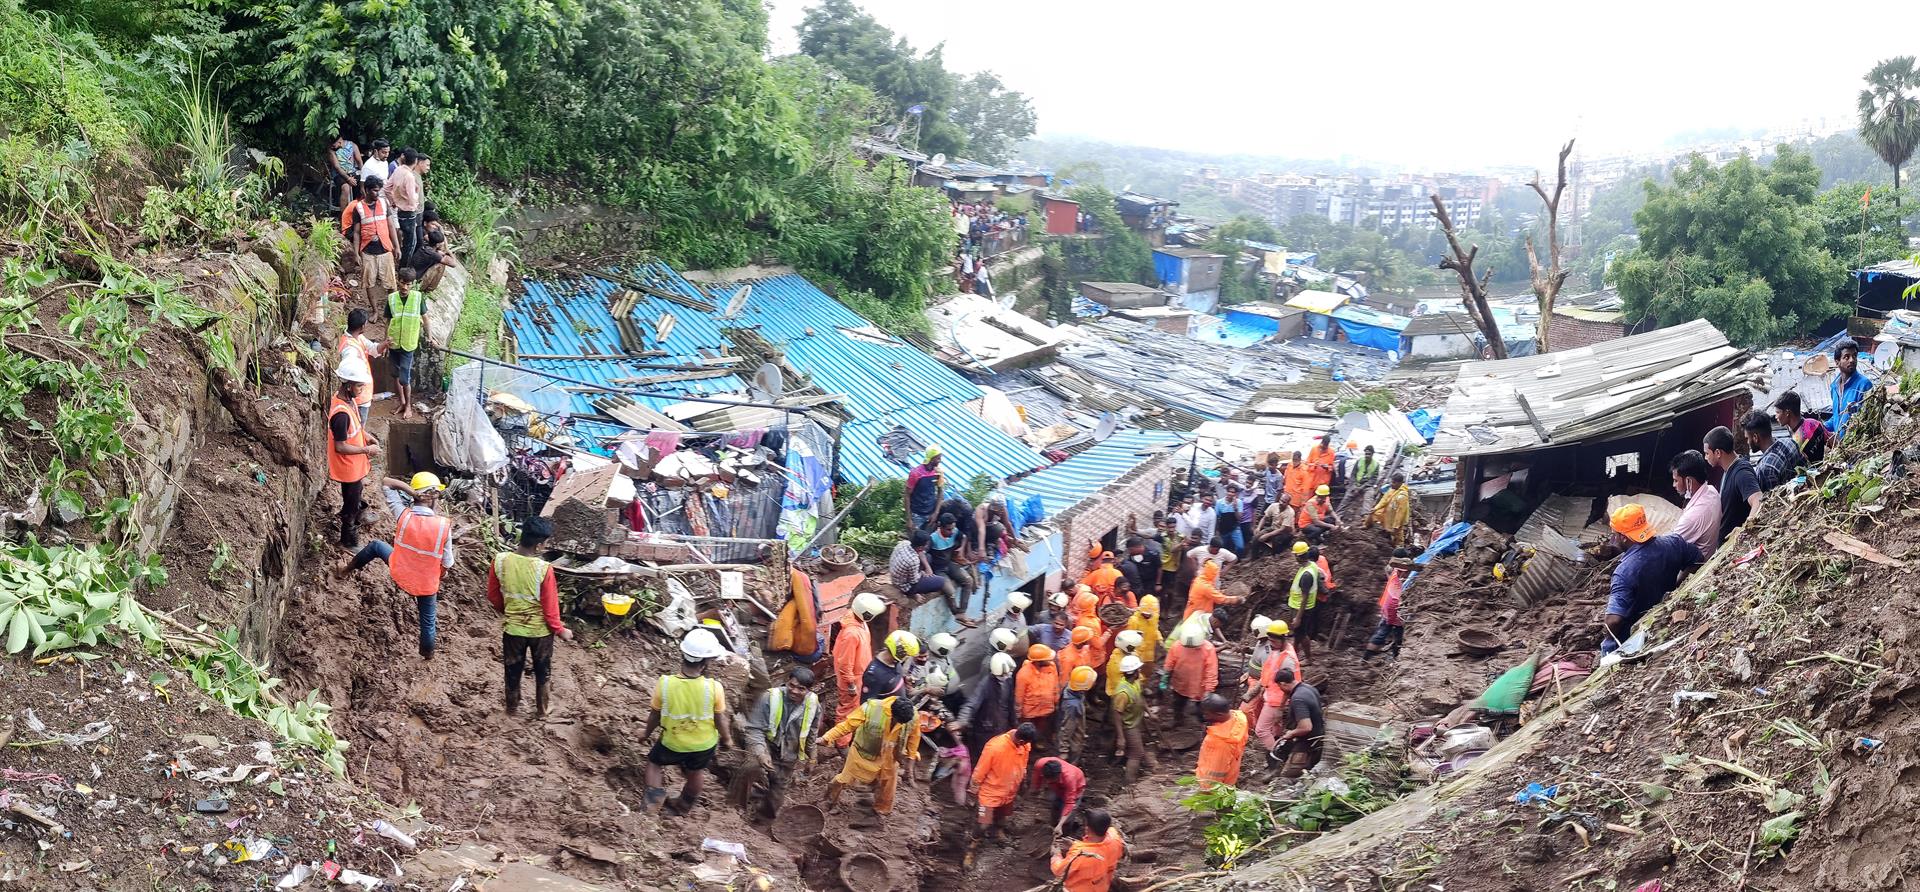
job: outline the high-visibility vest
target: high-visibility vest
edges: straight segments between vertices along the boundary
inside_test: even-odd
[[[870,700],[863,704],[866,711],[866,720],[853,734],[853,746],[867,759],[879,759],[886,745],[888,732],[894,727],[891,714],[895,698],[888,697],[883,699]]]
[[[344,363],[346,354],[350,351],[358,356],[363,368],[371,375],[371,361],[365,343],[359,336],[344,332],[340,337],[336,349]],[[372,401],[371,386],[363,386],[354,402],[361,406],[369,406]]]
[[[339,452],[330,429],[326,438],[329,473],[330,480],[345,483],[363,481],[370,472],[370,456],[364,453],[347,454]],[[368,444],[367,436],[360,422],[357,407],[335,394],[331,402],[328,414],[329,429],[334,416],[344,414],[348,421],[348,434],[343,442],[348,445],[364,447]]]
[[[493,570],[502,594],[504,612],[503,633],[532,639],[552,634],[546,623],[540,600],[541,589],[549,571],[549,563],[542,559],[504,551],[495,556]]]
[[[704,677],[686,678],[676,675],[667,675],[660,678],[662,726],[661,744],[672,751],[686,753],[702,752],[718,745],[719,733],[715,719],[716,709],[715,681]]]
[[[418,288],[410,287],[402,291],[397,291],[389,297],[390,320],[387,327],[387,333],[394,347],[409,352],[418,350],[425,297]]]
[[[806,759],[811,741],[810,734],[818,708],[818,696],[810,692],[804,700],[800,724],[801,731],[797,751],[797,758],[802,761]],[[777,690],[767,693],[771,697],[769,726],[766,733],[769,744],[775,742],[782,727],[786,708],[786,697],[784,691]]]
[[[448,518],[433,514],[418,514],[410,508],[402,512],[397,522],[394,548],[388,563],[393,579],[400,588],[410,594],[423,597],[436,594],[441,582],[444,558],[450,545],[451,528]]]
[[[343,234],[353,228],[355,210],[361,211],[358,236],[355,246],[357,251],[364,252],[369,243],[377,239],[389,253],[395,249],[390,242],[388,232],[388,209],[386,201],[377,199],[371,206],[362,200],[355,199],[342,213],[341,224]]]

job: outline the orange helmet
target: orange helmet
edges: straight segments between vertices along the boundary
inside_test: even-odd
[[[1091,641],[1094,636],[1094,631],[1090,628],[1084,625],[1075,627],[1071,634],[1071,639],[1074,645],[1084,645]]]
[[[1055,658],[1055,651],[1046,645],[1037,643],[1031,645],[1027,653],[1027,659],[1031,662],[1049,661]]]
[[[1098,672],[1092,666],[1078,666],[1070,673],[1068,685],[1072,690],[1082,692],[1092,689],[1098,678]]]

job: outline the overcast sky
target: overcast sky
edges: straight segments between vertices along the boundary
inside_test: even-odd
[[[1575,136],[1588,157],[1659,148],[1676,134],[1722,127],[1777,128],[1848,125],[1863,73],[1880,57],[1918,49],[1875,39],[1913,25],[1912,8],[1900,3],[1829,2],[1781,9],[1676,0],[1624,0],[1579,4],[1484,0],[1448,3],[1286,0],[1189,0],[1147,3],[1130,0],[862,0],[864,8],[920,50],[944,42],[950,71],[990,69],[1035,100],[1041,136],[1075,136],[1196,151],[1378,161],[1435,170],[1550,164],[1561,141]],[[774,50],[795,50],[794,28],[810,1],[771,0]],[[1535,48],[1556,42],[1550,58]]]

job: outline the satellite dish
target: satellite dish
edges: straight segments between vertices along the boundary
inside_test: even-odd
[[[937,167],[946,165],[948,158],[944,153],[937,153],[928,160],[930,164]]]
[[[749,388],[751,396],[758,402],[777,402],[784,394],[784,376],[779,366],[767,361],[756,370]]]
[[[740,287],[729,300],[721,315],[723,319],[731,319],[737,317],[743,310],[751,294],[751,284],[745,284]]]
[[[1112,412],[1102,413],[1100,420],[1091,435],[1095,442],[1101,442],[1111,437],[1118,429],[1121,423],[1119,418]]]

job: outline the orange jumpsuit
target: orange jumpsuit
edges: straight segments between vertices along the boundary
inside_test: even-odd
[[[1015,730],[1009,730],[990,739],[982,748],[979,760],[973,770],[972,783],[976,790],[979,806],[979,824],[987,825],[1010,815],[1013,804],[1026,775],[1032,745],[1018,742]]]
[[[1324,445],[1316,445],[1307,453],[1306,460],[1313,486],[1331,485],[1336,465],[1337,455],[1331,447]]]
[[[1064,854],[1054,855],[1050,861],[1050,869],[1054,876],[1061,878],[1064,892],[1109,892],[1120,862],[1126,851],[1124,842],[1118,830],[1110,829],[1103,840],[1092,842],[1085,839],[1075,840]]]
[[[1096,596],[1096,602],[1102,602],[1110,599],[1113,594],[1115,581],[1121,577],[1121,572],[1116,568],[1110,565],[1104,565],[1095,567],[1084,576],[1080,583],[1090,587]]]
[[[1243,711],[1236,709],[1230,711],[1227,719],[1207,726],[1206,735],[1200,747],[1195,775],[1202,789],[1216,783],[1232,786],[1236,784],[1244,751],[1249,737],[1249,720]]]
[[[1170,681],[1169,688],[1176,694],[1190,700],[1198,700],[1215,691],[1219,684],[1217,650],[1209,640],[1196,647],[1177,645],[1169,650],[1165,665]]]
[[[862,678],[873,657],[868,625],[850,611],[842,616],[832,652],[837,695],[836,722],[843,721],[859,706]]]
[[[1283,478],[1283,489],[1293,507],[1298,509],[1313,495],[1315,485],[1312,479],[1312,474],[1304,463],[1289,463]]]
[[[1057,711],[1064,680],[1060,677],[1057,666],[1050,662],[1041,663],[1030,660],[1024,663],[1018,671],[1015,680],[1015,703],[1018,717],[1022,720],[1050,716]]]

